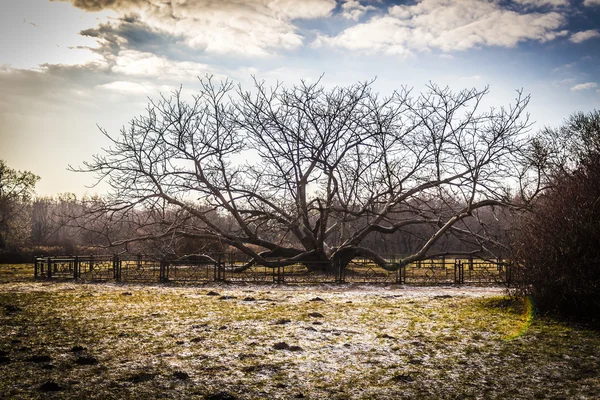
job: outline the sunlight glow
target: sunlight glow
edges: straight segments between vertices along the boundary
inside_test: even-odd
[[[518,338],[524,335],[528,330],[532,323],[534,316],[534,308],[533,303],[530,296],[526,296],[523,301],[525,309],[519,320],[515,324],[514,330],[506,337],[506,340],[513,340]]]

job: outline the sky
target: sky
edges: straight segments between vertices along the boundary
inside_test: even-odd
[[[363,0],[0,0],[0,157],[13,168],[31,171],[42,177],[36,187],[39,196],[52,196],[61,193],[102,194],[107,188],[94,185],[93,175],[68,171],[68,165],[79,166],[110,144],[100,131],[100,127],[114,135],[133,118],[143,113],[148,102],[181,87],[187,96],[199,89],[198,77],[229,78],[249,89],[254,78],[292,86],[302,80],[315,81],[322,77],[323,86],[347,85],[376,78],[373,88],[384,95],[405,85],[418,93],[430,82],[457,90],[490,86],[486,106],[508,106],[520,88],[532,97],[528,108],[532,121],[531,134],[547,126],[559,126],[571,113],[600,109],[600,0],[421,0],[401,1]]]

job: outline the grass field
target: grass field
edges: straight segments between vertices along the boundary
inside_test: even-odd
[[[83,284],[33,281],[31,266],[0,266],[0,398],[13,399],[145,399],[288,399],[292,398],[331,399],[596,399],[600,391],[600,336],[598,332],[545,319],[532,318],[529,301],[505,298],[502,289],[460,287],[420,288],[397,286],[326,285],[312,286],[236,285],[178,286],[150,285]]]

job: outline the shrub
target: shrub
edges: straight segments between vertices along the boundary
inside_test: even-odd
[[[579,319],[594,320],[600,313],[600,152],[590,145],[586,151],[577,154],[577,166],[571,169],[563,168],[559,171],[555,171],[549,187],[538,199],[534,205],[532,212],[522,216],[518,224],[518,233],[516,237],[516,257],[520,265],[517,270],[518,287],[524,292],[532,296],[538,310],[544,312],[556,313]],[[600,129],[594,132],[586,131],[587,136],[593,134],[600,138]],[[587,117],[600,120],[600,114],[596,112]]]

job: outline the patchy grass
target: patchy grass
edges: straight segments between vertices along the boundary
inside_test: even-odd
[[[0,284],[0,397],[9,399],[42,398],[138,399],[142,398],[271,399],[307,398],[356,399],[402,398],[471,399],[595,398],[600,391],[600,338],[596,332],[543,319],[532,319],[527,302],[505,298],[500,288],[423,288],[319,285],[314,287],[219,285],[188,287],[34,282],[24,280]]]
[[[13,282],[32,281],[34,274],[34,264],[0,264],[0,284],[4,283]]]

